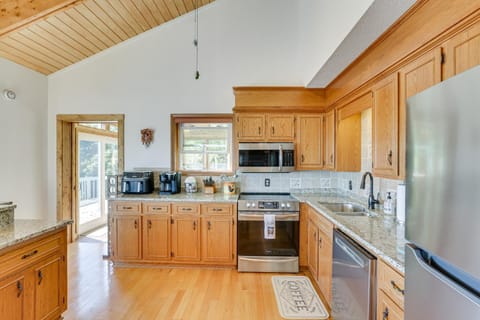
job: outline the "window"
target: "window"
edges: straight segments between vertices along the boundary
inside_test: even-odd
[[[175,135],[172,142],[172,151],[174,166],[175,170],[185,172],[194,173],[198,172],[203,174],[228,173],[232,172],[232,115],[225,115],[172,115],[172,125],[175,129]]]

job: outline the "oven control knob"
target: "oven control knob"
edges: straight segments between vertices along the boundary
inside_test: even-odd
[[[288,208],[292,207],[291,206],[290,203],[287,203],[286,206]]]
[[[249,208],[250,208],[251,204],[250,203],[246,203],[246,207]]]
[[[281,208],[285,208],[285,203],[281,203]]]
[[[256,205],[255,203],[251,203],[251,205],[254,209]]]

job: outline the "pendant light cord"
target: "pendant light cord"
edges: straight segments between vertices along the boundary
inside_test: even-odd
[[[198,80],[200,76],[198,64],[198,43],[199,45],[198,38],[199,40],[198,33],[198,21],[199,23],[198,16],[198,0],[196,0],[195,3],[195,17],[194,36],[195,56],[195,70],[196,68],[195,76],[195,80]]]

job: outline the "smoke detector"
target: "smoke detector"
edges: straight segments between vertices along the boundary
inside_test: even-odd
[[[16,98],[16,94],[13,90],[7,89],[6,88],[3,92],[3,96],[6,100],[10,101],[14,101]]]

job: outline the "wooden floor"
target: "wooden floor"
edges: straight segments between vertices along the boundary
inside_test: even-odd
[[[193,268],[151,268],[143,267],[135,268],[115,267],[108,261],[102,259],[105,244],[92,242],[77,242],[69,245],[69,299],[68,309],[64,314],[65,320],[76,319],[130,319],[210,319],[283,319],[278,312],[270,274],[258,273],[238,273],[235,269]]]

